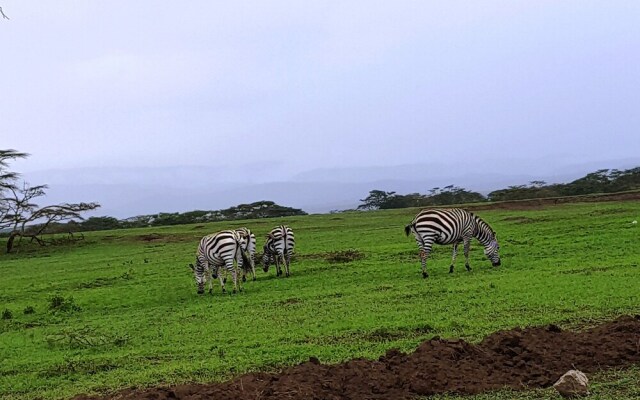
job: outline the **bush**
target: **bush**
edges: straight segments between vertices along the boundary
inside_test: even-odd
[[[64,312],[68,312],[79,311],[81,308],[75,304],[73,296],[66,298],[58,294],[57,294],[49,298],[49,309],[55,312],[57,311]]]
[[[5,309],[2,313],[2,314],[1,318],[4,320],[9,320],[13,318],[13,314],[11,310],[7,309]]]

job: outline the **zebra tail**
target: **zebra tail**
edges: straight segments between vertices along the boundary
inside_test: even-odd
[[[405,230],[406,237],[407,235],[408,237],[411,232],[411,229],[413,225],[414,224],[408,224],[410,225],[406,225],[404,230]]]
[[[243,262],[243,269],[246,271],[250,270],[252,266],[252,262],[250,258],[247,254],[247,252],[241,250],[240,249]]]

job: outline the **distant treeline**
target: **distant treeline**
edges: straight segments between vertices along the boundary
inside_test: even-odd
[[[76,232],[106,230],[143,227],[173,225],[210,222],[249,219],[283,217],[299,215],[306,215],[307,213],[299,209],[277,205],[272,201],[260,201],[249,204],[243,204],[223,210],[207,211],[198,210],[181,213],[162,213],[138,216],[120,220],[110,216],[92,217],[82,221],[71,221],[65,224],[58,224],[50,227],[49,233],[62,232]]]
[[[548,184],[543,181],[532,181],[525,185],[510,186],[505,189],[496,190],[485,196],[480,193],[471,191],[452,185],[441,188],[437,187],[430,190],[428,194],[415,193],[404,195],[378,190],[372,190],[366,198],[359,200],[363,203],[357,207],[361,210],[384,209],[416,207],[422,207],[493,201],[504,201],[556,197],[580,195],[599,193],[609,193],[640,189],[640,166],[632,169],[623,170],[611,169],[602,169],[591,173],[570,183],[560,184]]]

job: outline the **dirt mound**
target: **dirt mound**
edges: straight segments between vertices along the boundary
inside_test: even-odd
[[[563,331],[555,325],[538,328],[516,329],[494,333],[477,345],[470,344],[462,340],[444,340],[437,338],[424,342],[410,355],[392,349],[377,360],[356,359],[336,365],[322,365],[313,357],[307,362],[288,368],[277,374],[263,373],[246,374],[226,383],[189,385],[141,390],[126,390],[101,399],[359,399],[408,399],[415,396],[449,392],[472,394],[507,387],[518,389],[550,386],[569,369],[576,368],[587,373],[610,367],[622,367],[640,363],[640,316],[632,317],[626,316],[583,332]],[[84,400],[92,397],[80,396],[75,400]]]

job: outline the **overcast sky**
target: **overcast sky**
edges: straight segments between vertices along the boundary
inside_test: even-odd
[[[18,171],[87,166],[115,166],[223,165],[273,161],[296,172],[324,166],[337,167],[476,160],[479,173],[485,160],[546,158],[573,161],[638,157],[640,150],[640,1],[384,1],[62,1],[0,0],[0,5],[11,20],[0,20],[0,148],[13,148],[33,154],[29,160],[18,163]]]

